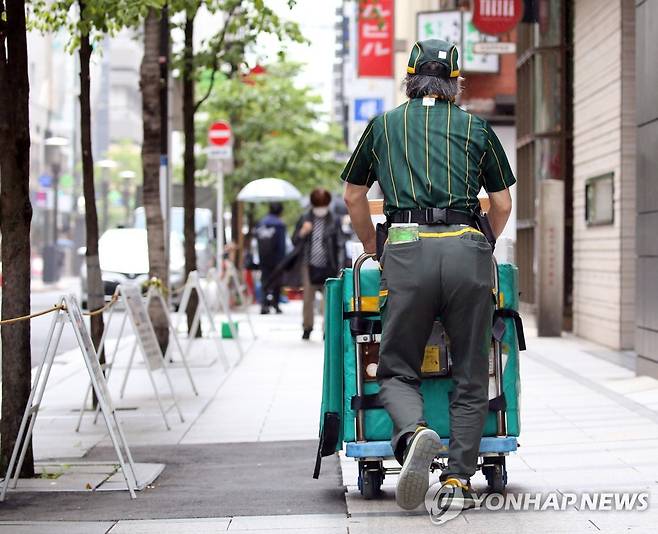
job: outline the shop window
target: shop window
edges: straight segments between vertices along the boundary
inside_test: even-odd
[[[587,179],[585,187],[586,201],[585,212],[586,222],[588,226],[608,225],[614,223],[614,173],[609,173],[604,175],[594,177]]]

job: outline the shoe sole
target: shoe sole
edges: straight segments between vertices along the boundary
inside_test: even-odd
[[[443,449],[438,434],[431,430],[423,430],[416,437],[412,443],[405,462],[400,473],[396,490],[396,503],[405,510],[413,510],[422,503],[429,486],[429,469],[436,455]]]

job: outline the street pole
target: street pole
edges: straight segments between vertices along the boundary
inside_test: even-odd
[[[136,178],[136,172],[129,170],[125,170],[118,173],[123,182],[123,199],[125,211],[125,219],[124,224],[126,228],[132,227],[132,215],[131,196],[133,180]]]
[[[131,217],[130,194],[130,186],[129,181],[127,178],[124,182],[124,187],[123,191],[125,212],[125,217],[124,226],[127,228],[131,226]]]
[[[103,165],[102,170],[101,195],[102,197],[102,231],[105,232],[108,227],[108,205],[109,183],[108,176],[109,168]]]
[[[222,162],[217,162],[216,183],[217,190],[216,223],[216,263],[219,276],[221,277],[223,273],[223,261],[224,239],[223,199],[224,193],[224,178]]]
[[[59,181],[60,167],[59,163],[53,163],[52,167],[53,177],[52,175],[53,184],[52,182],[53,190],[53,214],[52,237],[52,241],[53,245],[57,245],[58,235],[58,197]]]

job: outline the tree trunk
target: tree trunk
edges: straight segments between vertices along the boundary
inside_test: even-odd
[[[197,260],[195,246],[196,237],[195,222],[195,176],[196,164],[194,151],[195,143],[195,128],[194,53],[193,44],[195,9],[187,13],[185,28],[184,59],[182,70],[183,78],[183,100],[182,105],[184,134],[185,138],[184,157],[183,190],[184,222],[185,267],[186,279],[188,274],[197,269]],[[198,295],[193,290],[186,313],[187,312],[188,333],[190,331],[195,313],[198,305]],[[199,327],[199,336],[202,331]]]
[[[91,131],[90,84],[90,61],[92,50],[88,34],[81,36],[79,51],[80,69],[80,112],[81,148],[83,183],[83,192],[85,204],[86,251],[88,310],[95,310],[104,306],[104,290],[99,260],[98,242],[99,238],[99,230],[95,194]],[[104,323],[102,314],[90,317],[91,329],[91,335],[95,348],[99,350],[104,328]],[[81,0],[79,4],[81,14],[85,9],[85,3]],[[101,364],[105,363],[105,354],[103,353],[100,359]],[[97,401],[94,394],[94,407]]]
[[[159,40],[160,32],[158,10],[150,8],[144,21],[144,53],[140,70],[140,86],[142,94],[143,128],[142,160],[143,170],[143,201],[145,210],[148,239],[149,275],[167,283],[168,267],[166,263],[164,222],[161,208],[160,187],[160,130],[161,126],[160,93]],[[149,309],[149,313],[160,345],[164,355],[168,342],[168,326],[166,314],[158,300],[154,299]]]
[[[28,63],[26,37],[25,4],[23,0],[0,0],[0,221],[3,286],[1,314],[3,319],[30,314],[30,229],[32,210],[29,195],[29,161],[30,141],[28,100],[29,96]],[[14,447],[31,388],[30,321],[23,321],[1,327],[2,349],[2,401],[0,431],[0,472],[5,473]],[[32,447],[30,443],[22,468],[21,477],[33,477],[34,473]]]

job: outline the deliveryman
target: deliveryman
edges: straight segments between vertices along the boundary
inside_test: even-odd
[[[379,236],[382,269],[380,299],[383,327],[377,378],[380,388],[379,398],[394,422],[392,447],[402,467],[396,490],[396,502],[404,509],[415,509],[423,500],[429,484],[429,467],[441,447],[438,434],[427,427],[423,415],[423,399],[419,389],[424,350],[435,320],[439,316],[449,338],[455,387],[450,400],[450,441],[447,467],[440,476],[445,489],[464,499],[465,508],[472,503],[470,480],[476,469],[480,441],[488,408],[488,361],[494,307],[492,253],[495,238],[503,231],[512,208],[509,187],[516,182],[500,142],[488,122],[459,108],[455,103],[461,84],[456,46],[439,39],[415,42],[409,58],[406,81],[407,102],[371,120],[343,172],[346,200],[354,229],[368,253],[376,253]],[[385,196],[386,226],[376,231],[370,217],[367,191],[377,180]],[[481,213],[477,194],[483,186],[491,203],[486,217]]]

